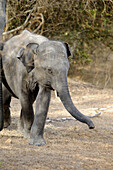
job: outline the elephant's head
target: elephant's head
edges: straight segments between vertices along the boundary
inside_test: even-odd
[[[39,46],[37,43],[29,43],[25,48],[21,48],[18,52],[17,56],[16,57],[21,60],[24,65],[26,68],[28,73],[32,71],[34,68],[34,54],[37,54],[37,50]]]
[[[70,48],[69,48],[68,44],[57,41],[52,41],[48,40],[39,45],[40,46],[32,44],[28,46],[33,52],[33,57],[34,63],[33,68],[34,66],[33,72],[34,70],[34,75],[35,79],[40,85],[56,91],[57,93],[57,95],[61,100],[63,104],[66,109],[73,117],[82,122],[87,124],[89,127],[90,128],[94,128],[94,125],[92,121],[86,116],[80,113],[74,105],[71,99],[70,94],[68,89],[67,76],[69,68],[69,63],[68,58],[71,54]]]

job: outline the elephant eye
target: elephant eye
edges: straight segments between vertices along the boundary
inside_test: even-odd
[[[53,74],[53,72],[51,68],[49,68],[48,71],[49,74]]]

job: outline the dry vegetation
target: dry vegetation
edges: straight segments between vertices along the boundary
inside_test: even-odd
[[[58,34],[58,38],[61,34],[67,36],[65,35],[72,34],[81,34],[85,32],[91,32],[90,38],[92,38],[103,31],[107,31],[106,27],[111,23],[113,15],[113,1],[111,0],[79,0],[75,1],[67,0],[44,0],[23,0],[18,0],[12,1],[14,0],[8,0],[7,13],[8,18],[7,20],[7,24],[5,32],[8,32],[4,34],[12,34],[10,33],[16,34],[21,31],[21,30],[26,28],[33,32],[38,33],[45,34],[49,36],[50,37],[52,37]]]
[[[99,63],[104,61],[107,57],[113,50],[113,0],[78,0],[74,1],[70,0],[15,0],[8,0],[7,11],[7,22],[4,34],[4,39],[7,39],[16,34],[20,33],[23,29],[27,29],[35,33],[42,34],[47,37],[52,39],[56,39],[66,41],[70,44],[73,54],[73,58],[70,58],[71,67],[70,74],[77,76],[76,75],[76,71],[80,76],[85,74],[84,73],[88,74],[84,70],[85,66],[90,64],[95,65],[97,61]],[[100,55],[102,52],[96,53],[95,50],[99,51],[98,46],[101,50],[104,46],[104,48],[107,53]],[[102,73],[103,75],[100,77],[110,77],[110,73]],[[94,72],[97,76],[100,72],[97,67],[96,73],[90,69],[89,72]],[[104,82],[108,84],[110,82],[105,78]],[[103,60],[102,55],[105,55]],[[106,70],[105,66],[103,70]],[[98,75],[96,79],[99,79]],[[109,47],[109,52],[108,50]]]

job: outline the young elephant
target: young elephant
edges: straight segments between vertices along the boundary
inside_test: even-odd
[[[71,53],[68,45],[59,41],[52,41],[42,36],[37,35],[31,33],[27,31],[23,31],[20,35],[14,37],[8,41],[6,43],[4,47],[3,63],[3,67],[6,80],[10,90],[20,101],[22,109],[20,119],[20,125],[23,130],[24,128],[24,135],[28,136],[30,131],[30,139],[29,143],[36,145],[42,145],[46,143],[43,137],[44,127],[48,110],[51,94],[51,90],[56,90],[58,96],[61,100],[63,104],[66,109],[73,117],[82,122],[87,124],[90,128],[94,128],[93,122],[86,116],[80,113],[74,105],[72,101],[69,93],[67,79],[67,75],[69,68],[69,64],[68,57]],[[36,97],[36,112],[34,117],[32,105],[35,99]]]

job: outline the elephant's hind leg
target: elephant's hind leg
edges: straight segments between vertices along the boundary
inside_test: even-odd
[[[32,104],[29,99],[24,99],[26,100],[21,100],[21,108],[22,106],[21,112],[19,124],[19,130],[20,130],[24,133],[24,137],[27,138],[29,138],[30,134],[31,127],[33,123],[34,117],[33,107]]]
[[[21,108],[20,118],[18,124],[18,131],[21,133],[25,132],[24,131],[24,122],[23,117],[22,110]]]
[[[11,99],[11,95],[4,85],[2,86],[3,94],[3,106],[4,120],[4,128],[6,128],[10,125],[11,121],[10,105]]]
[[[11,123],[11,117],[10,108],[9,110],[10,106],[11,97],[9,97],[3,105],[4,119],[4,128],[7,128]]]

